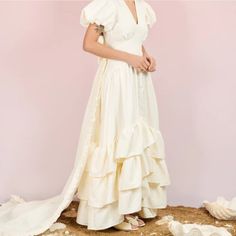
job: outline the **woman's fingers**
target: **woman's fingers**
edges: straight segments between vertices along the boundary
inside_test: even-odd
[[[148,71],[153,72],[157,69],[153,68],[152,68]]]
[[[143,57],[143,61],[142,62],[141,67],[143,71],[147,72],[149,69],[150,64],[146,57]]]
[[[144,61],[143,62],[147,69],[149,68],[150,64],[150,63],[146,57],[144,57]]]
[[[150,64],[149,71],[151,71],[151,72],[155,71],[156,63],[154,58],[150,58]]]
[[[149,69],[152,70],[154,66],[154,59],[152,58],[150,58],[150,65]]]
[[[137,71],[140,72],[146,72],[150,71],[150,68],[152,64],[151,63],[151,59],[146,57],[147,56],[142,56],[144,57],[140,57],[139,60],[138,64],[135,66],[134,66]]]
[[[139,66],[141,67],[137,67],[136,70],[139,72],[146,72],[147,70],[143,67]]]
[[[140,68],[144,71],[147,71],[148,68],[145,66],[147,65],[141,64]]]
[[[152,72],[156,70],[156,63],[154,58],[150,57],[143,57],[142,59],[140,58],[139,62],[135,67],[135,69],[139,72]]]

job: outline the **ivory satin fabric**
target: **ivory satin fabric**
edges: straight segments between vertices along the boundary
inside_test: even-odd
[[[61,213],[71,202],[76,195],[80,201],[76,220],[77,224],[86,225],[88,229],[95,230],[106,229],[123,221],[125,214],[137,212],[144,218],[156,217],[158,208],[165,208],[167,204],[166,188],[170,183],[170,178],[165,161],[165,151],[163,138],[159,129],[158,111],[156,98],[151,76],[151,73],[138,72],[125,62],[111,59],[99,58],[98,63],[98,69],[95,77],[82,124],[74,166],[65,186],[60,194],[52,198],[39,201],[26,202],[22,199],[14,197],[0,207],[0,236],[30,236],[39,234],[45,231],[57,220]],[[136,9],[138,17],[138,25],[135,21],[134,17],[126,4],[123,0],[92,0],[81,10],[80,21],[81,25],[87,27],[91,22],[104,25],[104,37],[100,36],[99,41],[114,48],[138,55],[142,55],[142,45],[148,35],[148,31],[156,21],[156,15],[151,6],[145,0],[135,0]]]

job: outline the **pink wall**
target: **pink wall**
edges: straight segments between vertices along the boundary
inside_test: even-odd
[[[81,50],[84,30],[79,23],[79,12],[85,2],[70,1],[66,2],[45,1],[39,2],[1,1],[0,6],[0,136],[0,202],[5,201],[10,194],[18,194],[27,199],[42,199],[59,193],[64,185],[73,165],[81,122],[97,64],[97,59]],[[236,191],[233,181],[236,177],[235,167],[236,113],[236,70],[236,2],[210,1],[150,1],[158,16],[158,22],[150,34],[145,46],[156,58],[160,69],[153,74],[159,105],[161,130],[165,139],[166,147],[166,159],[172,181],[168,190],[169,205],[185,204],[183,205],[199,206],[204,199],[213,200],[220,195],[230,198],[236,195]]]

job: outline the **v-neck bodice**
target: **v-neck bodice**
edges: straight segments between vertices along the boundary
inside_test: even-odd
[[[133,54],[142,55],[142,45],[146,38],[148,34],[148,30],[151,25],[156,21],[155,13],[151,6],[146,1],[142,0],[135,0],[135,5],[138,22],[137,23],[135,19],[125,0],[92,0],[86,7],[82,9],[81,16],[81,24],[86,26],[90,23],[96,23],[99,25],[104,25],[104,31],[103,38],[105,43],[113,48],[121,50],[126,51]]]
[[[136,0],[134,0],[135,15],[133,14],[131,10],[127,4],[125,0],[123,0],[124,4],[125,4],[130,15],[133,19],[136,25],[137,24],[138,26],[139,22],[139,18],[138,9],[137,5]]]

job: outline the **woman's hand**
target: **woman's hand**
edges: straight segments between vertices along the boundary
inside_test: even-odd
[[[148,57],[142,56],[140,56],[131,54],[127,56],[127,58],[126,62],[132,66],[139,72],[148,72],[148,68],[150,67],[150,63],[147,58]]]
[[[154,72],[156,69],[156,62],[154,58],[148,54],[144,46],[145,45],[142,45],[142,49],[143,55],[149,62],[150,64],[148,68],[149,73],[150,72]]]
[[[150,63],[150,65],[148,69],[148,71],[152,72],[156,71],[156,62],[154,58],[153,57],[149,57],[147,58]]]
[[[150,56],[146,53],[145,52],[144,56],[149,62],[150,64],[148,68],[149,73],[150,72],[154,72],[156,69],[156,62],[154,58]]]

